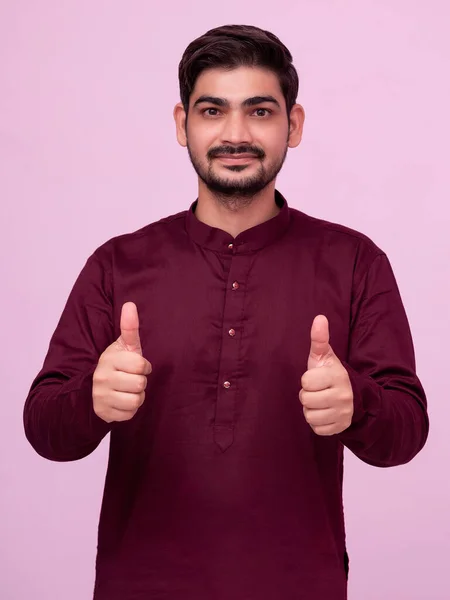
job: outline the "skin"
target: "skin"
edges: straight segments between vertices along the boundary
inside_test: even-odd
[[[299,397],[302,404],[305,419],[317,435],[328,436],[343,432],[351,425],[354,412],[354,399],[352,387],[348,373],[329,343],[330,337],[328,319],[323,315],[317,315],[314,320],[311,329],[311,343],[306,372],[302,375]]]
[[[275,74],[259,68],[240,68],[232,71],[208,70],[199,77],[191,97],[188,122],[182,104],[177,104],[174,110],[178,141],[183,146],[187,146],[192,163],[199,177],[199,195],[196,215],[201,221],[229,232],[234,237],[244,230],[274,217],[279,211],[274,200],[275,179],[284,162],[288,148],[300,144],[304,119],[303,107],[296,104],[290,113],[290,123],[287,117],[285,102]],[[120,323],[121,335],[101,356],[93,378],[93,400],[95,413],[107,422],[130,420],[144,402],[148,376],[152,371],[152,365],[142,356],[137,305],[127,301],[122,307]],[[299,397],[306,420],[317,435],[327,436],[342,432],[350,426],[354,412],[353,393],[348,373],[330,346],[328,319],[319,314],[313,321],[311,332],[311,343],[306,372],[302,376]],[[250,151],[255,157],[237,162],[218,160],[218,154],[232,154]],[[251,106],[244,101],[253,98]]]
[[[240,67],[232,70],[210,69],[202,72],[197,80],[189,101],[189,111],[186,128],[186,114],[182,104],[178,103],[174,109],[177,139],[181,146],[187,147],[190,158],[198,177],[199,192],[196,215],[199,220],[211,226],[220,228],[235,237],[241,232],[274,217],[279,211],[274,199],[275,179],[284,162],[288,148],[297,147],[301,141],[304,119],[304,109],[297,103],[291,108],[289,125],[285,101],[276,74],[265,69],[252,67]],[[234,155],[249,152],[257,156],[253,159],[244,161],[220,160],[218,154]],[[276,101],[261,101],[247,107],[244,102],[257,97],[269,97]],[[205,97],[221,99],[223,106],[216,101],[198,102]]]

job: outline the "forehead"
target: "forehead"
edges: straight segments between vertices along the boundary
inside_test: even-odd
[[[272,95],[282,104],[284,99],[277,75],[271,71],[257,67],[240,67],[230,70],[220,68],[208,69],[202,72],[197,79],[196,83],[191,95],[191,101],[195,101],[200,95],[208,95],[225,98],[231,102],[235,101],[237,102],[253,96],[262,95]]]

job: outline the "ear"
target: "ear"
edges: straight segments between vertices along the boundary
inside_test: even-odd
[[[176,134],[178,142],[181,146],[185,147],[187,146],[186,125],[186,115],[182,102],[176,104],[173,113],[174,118],[176,126]]]
[[[300,104],[296,104],[291,108],[290,119],[290,126],[288,142],[288,146],[291,148],[297,147],[300,143],[302,138],[304,119],[305,121],[305,113],[303,108]]]

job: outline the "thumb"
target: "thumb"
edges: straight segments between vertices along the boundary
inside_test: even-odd
[[[139,332],[139,319],[136,304],[132,302],[127,302],[122,305],[120,324],[120,330],[121,332],[120,339],[127,350],[138,353],[142,355],[142,350]]]
[[[329,332],[329,326],[328,319],[323,315],[317,315],[314,320],[311,329],[311,344],[308,362],[308,369],[323,365],[326,358],[333,354],[329,341],[330,337]]]

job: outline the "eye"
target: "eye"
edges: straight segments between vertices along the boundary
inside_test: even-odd
[[[220,112],[218,108],[212,107],[207,108],[202,110],[202,114],[206,116],[213,117],[217,116]],[[257,117],[261,118],[269,116],[273,112],[269,109],[265,108],[257,108],[252,112],[257,113]]]
[[[216,116],[216,114],[213,114],[209,113],[208,115],[208,111],[216,111],[217,114],[219,112],[217,108],[211,107],[203,110],[202,113],[203,114],[207,116]]]
[[[261,117],[266,117],[264,116],[269,115],[273,112],[271,110],[264,108],[258,108],[253,112],[258,112],[262,111],[266,114],[260,115],[257,116]]]

